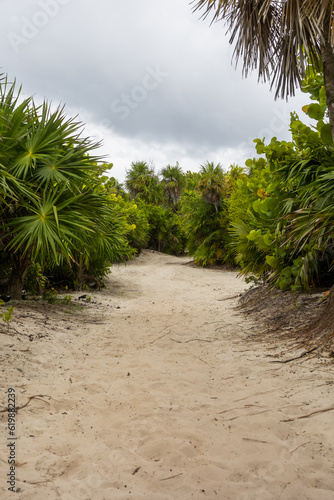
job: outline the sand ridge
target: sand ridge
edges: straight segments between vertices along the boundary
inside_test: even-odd
[[[270,363],[270,345],[252,342],[248,337],[257,326],[235,309],[238,296],[247,287],[234,271],[195,268],[188,265],[189,258],[171,256],[145,250],[140,256],[126,265],[113,265],[105,290],[92,293],[92,303],[85,303],[82,310],[56,305],[18,303],[13,325],[20,334],[9,335],[1,334],[1,409],[5,408],[8,387],[15,387],[19,409],[16,417],[17,437],[16,497],[20,500],[36,499],[93,500],[145,499],[152,500],[229,499],[233,500],[308,499],[331,500],[334,496],[334,411],[319,412],[305,418],[301,417],[333,406],[333,363],[314,360],[279,365]],[[7,463],[7,414],[0,414],[0,498],[13,498],[6,485]]]

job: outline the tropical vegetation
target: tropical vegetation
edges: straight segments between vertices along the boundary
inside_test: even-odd
[[[22,99],[14,83],[10,83],[4,75],[0,82],[0,167],[1,171],[0,194],[0,208],[1,224],[0,228],[1,284],[13,298],[20,298],[29,272],[35,267],[35,277],[41,276],[45,271],[62,275],[70,273],[79,287],[91,273],[100,275],[105,263],[126,258],[131,252],[125,234],[125,218],[106,197],[97,189],[101,181],[100,176],[103,170],[98,157],[94,153],[98,145],[81,136],[81,124],[66,118],[63,108],[52,110],[50,104],[45,102],[40,106],[36,106],[32,98]]]
[[[233,59],[242,61],[245,77],[253,68],[257,70],[259,79],[268,80],[276,91],[276,96],[287,97],[295,94],[295,88],[304,86],[318,102],[310,104],[305,110],[310,116],[318,121],[316,130],[307,129],[296,116],[292,121],[293,148],[274,139],[269,148],[259,141],[257,152],[265,154],[266,160],[273,174],[270,190],[258,192],[265,198],[254,201],[253,212],[246,224],[234,224],[232,233],[239,263],[246,262],[246,270],[254,267],[247,256],[251,246],[256,255],[255,266],[260,274],[269,273],[272,281],[280,287],[308,288],[315,281],[321,281],[325,269],[332,273],[329,281],[333,284],[333,256],[332,203],[330,199],[332,176],[334,129],[334,32],[333,0],[246,0],[242,2],[231,0],[193,0],[195,11],[204,10],[203,16],[212,15],[212,21],[224,21],[230,35],[230,43],[234,45]],[[328,302],[329,306],[318,325],[311,328],[318,330],[327,326],[327,318],[334,319],[334,284]],[[249,225],[261,224],[249,234]],[[312,76],[307,89],[304,80]]]
[[[296,113],[291,114],[291,141],[280,141],[274,136],[268,144],[259,138],[254,140],[257,156],[248,160],[244,167],[234,164],[224,169],[221,164],[208,161],[198,168],[197,172],[183,172],[178,163],[164,167],[157,173],[154,166],[142,161],[133,162],[127,172],[124,186],[107,173],[113,168],[94,153],[99,145],[81,136],[82,125],[66,117],[62,108],[52,109],[48,102],[38,107],[31,98],[22,99],[19,90],[3,76],[1,81],[0,122],[0,209],[1,213],[0,242],[1,292],[19,298],[24,290],[35,294],[50,286],[81,288],[88,285],[99,288],[112,263],[129,260],[145,248],[177,255],[187,252],[199,266],[226,264],[236,266],[247,279],[266,282],[271,286],[294,291],[310,290],[319,285],[329,287],[333,284],[334,244],[333,226],[334,146],[328,125],[326,96],[323,73],[314,72],[310,64],[303,82],[303,89],[312,101],[302,109],[314,122],[313,126],[304,124]]]

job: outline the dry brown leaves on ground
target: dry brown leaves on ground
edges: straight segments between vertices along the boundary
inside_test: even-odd
[[[301,356],[312,353],[323,354],[334,356],[334,293],[326,294],[319,290],[312,293],[295,293],[288,291],[274,290],[265,285],[250,289],[240,298],[238,308],[245,314],[255,320],[258,325],[256,337],[270,336],[274,339],[278,339],[286,343],[289,348],[304,349]]]

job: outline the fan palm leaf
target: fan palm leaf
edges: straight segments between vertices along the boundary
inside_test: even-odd
[[[32,261],[49,268],[62,262],[72,263],[83,259],[92,261],[96,256],[95,252],[100,252],[99,258],[110,260],[115,257],[124,255],[127,251],[121,223],[116,222],[118,218],[102,194],[94,191],[101,168],[99,164],[100,157],[92,155],[99,144],[81,137],[82,125],[73,119],[66,118],[62,106],[53,111],[47,102],[37,108],[31,98],[20,102],[15,90],[15,83],[10,85],[5,77],[0,82],[0,175],[0,212],[2,219],[0,228],[1,248],[10,253],[13,273],[10,284],[13,296],[20,298],[25,275]]]

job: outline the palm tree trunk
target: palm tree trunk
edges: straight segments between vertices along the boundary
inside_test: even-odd
[[[9,283],[8,285],[7,292],[14,300],[18,300],[22,299],[22,292],[24,288],[24,284],[27,273],[31,265],[31,263],[27,257],[23,257],[17,254],[12,254],[12,260],[11,264],[12,266],[12,270]]]
[[[329,26],[329,19],[325,24],[323,32],[323,41],[321,45],[321,55],[323,67],[323,71],[325,88],[329,119],[333,141],[334,143],[334,54],[332,46],[328,40]]]
[[[12,276],[9,284],[7,293],[10,295],[13,300],[19,300],[22,298],[23,284],[21,277],[16,274]]]

